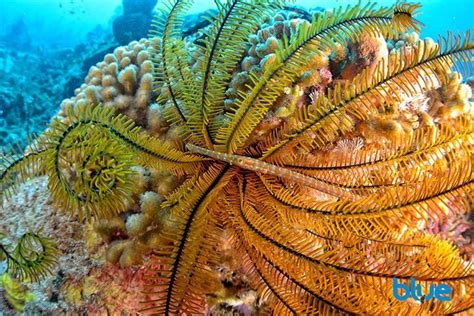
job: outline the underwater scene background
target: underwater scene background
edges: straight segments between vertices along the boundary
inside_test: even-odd
[[[474,4],[469,0],[404,2],[385,1],[305,0],[292,2],[259,0],[197,1],[177,0],[5,0],[0,2],[0,315],[60,315],[65,314],[110,315],[337,315],[471,315],[474,306],[473,117]]]

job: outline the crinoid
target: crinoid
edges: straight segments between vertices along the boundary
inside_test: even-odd
[[[215,269],[231,255],[245,273],[250,283],[274,314],[362,314],[455,313],[472,307],[473,283],[472,266],[451,242],[423,232],[429,220],[444,222],[446,217],[469,212],[472,201],[472,110],[464,94],[455,96],[446,91],[462,74],[471,72],[473,44],[468,33],[462,36],[449,36],[435,44],[431,41],[418,41],[416,45],[395,50],[375,66],[364,69],[349,81],[336,81],[317,94],[302,83],[317,60],[363,36],[389,39],[420,26],[412,17],[419,5],[403,4],[377,10],[372,4],[316,15],[311,23],[302,23],[288,36],[277,42],[276,52],[265,57],[261,72],[250,71],[249,78],[229,106],[226,102],[226,91],[244,55],[248,39],[263,22],[264,16],[281,6],[280,2],[257,0],[218,2],[219,13],[194,50],[198,56],[192,68],[188,63],[188,44],[182,39],[181,28],[189,1],[166,1],[154,24],[152,36],[162,39],[153,52],[155,84],[159,103],[169,123],[180,131],[180,141],[171,142],[151,136],[123,115],[114,115],[113,109],[98,105],[80,106],[70,110],[65,121],[56,120],[25,155],[7,157],[0,184],[12,188],[26,177],[41,173],[48,175],[50,189],[55,203],[92,220],[125,211],[132,200],[134,164],[155,170],[170,170],[184,179],[179,187],[166,197],[160,208],[159,245],[154,251],[148,272],[149,290],[144,296],[143,311],[156,314],[203,314],[206,295],[214,290]],[[453,291],[451,301],[400,302],[392,294],[393,277],[404,283],[413,277],[426,290],[432,284],[447,283]],[[399,106],[405,99],[429,93],[447,96],[430,112]],[[280,123],[263,133],[262,124],[270,113],[286,113]],[[275,104],[289,105],[283,110],[276,109]]]
[[[57,262],[57,249],[55,244],[51,239],[35,233],[26,233],[18,240],[16,245],[12,251],[10,246],[2,240],[6,237],[2,234],[0,234],[0,238],[2,241],[0,244],[0,260],[6,260],[7,264],[7,270],[9,274],[22,280],[37,281],[49,274]]]

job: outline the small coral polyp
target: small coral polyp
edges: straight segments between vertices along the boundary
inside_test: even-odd
[[[278,1],[231,1],[219,4],[219,13],[200,38],[182,38],[181,29],[190,1],[164,1],[149,37],[118,48],[90,70],[83,85],[61,105],[62,109],[49,128],[25,153],[5,154],[1,176],[2,198],[5,204],[27,178],[47,174],[49,188],[55,207],[70,212],[73,221],[84,221],[84,236],[89,251],[103,261],[91,274],[99,279],[119,267],[125,276],[138,275],[132,290],[123,290],[135,304],[126,311],[161,315],[219,313],[229,310],[265,314],[361,314],[458,313],[473,307],[473,260],[459,234],[436,235],[437,227],[452,233],[468,214],[472,203],[472,118],[471,89],[463,82],[463,74],[471,72],[474,44],[469,33],[447,37],[438,42],[419,38],[420,27],[414,16],[419,5],[405,3],[386,8],[357,5],[348,12],[341,10],[311,13],[286,8]],[[407,280],[414,278],[420,284],[445,283],[453,289],[452,301],[399,302],[392,295],[392,279]],[[105,302],[108,311],[124,311],[122,303],[113,303],[112,294],[89,289]],[[67,285],[69,297],[78,289]],[[97,306],[85,306],[86,310],[95,311]]]

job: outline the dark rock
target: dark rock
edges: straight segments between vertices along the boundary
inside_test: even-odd
[[[26,23],[25,22],[23,17],[19,17],[10,27],[10,28],[3,37],[1,41],[4,41],[7,46],[12,47],[19,50],[31,50],[31,39],[29,31]]]
[[[84,52],[87,48],[86,44],[82,43],[83,44],[78,44],[74,49],[74,53],[76,54],[80,54]]]
[[[86,57],[82,63],[81,70],[83,73],[82,80],[86,76],[89,69],[97,63],[103,60],[105,55],[109,53],[112,53],[116,47],[116,45],[112,45],[112,46],[101,47],[95,51],[87,57]]]
[[[136,13],[142,13],[148,15],[150,15],[153,9],[157,3],[157,0],[124,0],[122,1],[123,5],[123,11],[124,16]]]
[[[113,33],[116,40],[120,45],[125,45],[131,41],[140,39],[147,36],[153,15],[153,9],[157,2],[157,0],[123,0],[123,14],[115,19],[113,23]]]
[[[474,88],[474,77],[472,76],[467,78],[464,81],[464,83],[468,84],[473,90]]]
[[[184,31],[183,32],[184,37],[188,36],[195,33],[200,29],[204,28],[210,24],[209,19],[210,18],[215,18],[217,15],[217,10],[213,9],[211,9],[195,14],[187,15],[183,26]]]
[[[323,7],[322,7],[316,6],[318,7],[314,7],[310,9],[309,8],[309,12],[314,14],[315,13],[319,13],[317,12],[322,13],[326,11],[327,10]]]
[[[62,99],[64,99],[68,98],[73,95],[74,95],[74,90],[79,87],[80,87],[83,82],[84,82],[84,78],[87,74],[82,75],[70,76],[64,86],[62,97]]]
[[[305,19],[311,21],[311,15],[305,7],[297,5],[287,5],[284,7],[285,11],[297,13],[300,17]]]
[[[150,25],[151,24],[152,16],[141,13],[134,13],[127,15],[123,15],[116,18],[113,23],[113,33],[116,40],[120,45],[125,45],[134,40],[138,40],[147,36]]]

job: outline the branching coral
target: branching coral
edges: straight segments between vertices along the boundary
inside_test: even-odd
[[[167,1],[151,35],[161,38],[152,47],[153,73],[158,102],[137,116],[117,114],[112,106],[88,105],[100,101],[98,91],[84,87],[82,104],[66,107],[63,119],[57,119],[27,154],[7,156],[0,183],[10,187],[37,173],[46,173],[54,201],[63,208],[88,219],[101,220],[95,228],[108,242],[119,236],[108,248],[107,259],[124,267],[141,264],[144,251],[151,254],[146,273],[150,290],[144,294],[143,311],[158,314],[202,314],[207,293],[221,293],[226,265],[244,272],[246,287],[252,287],[274,314],[311,314],[456,313],[472,307],[472,264],[464,259],[451,242],[426,232],[430,220],[443,225],[449,216],[461,216],[469,212],[472,201],[472,112],[467,93],[460,81],[461,73],[471,70],[474,45],[469,35],[447,38],[439,44],[407,37],[412,46],[394,47],[389,54],[385,39],[398,40],[401,32],[419,31],[413,16],[419,5],[403,4],[377,10],[372,4],[316,15],[311,23],[295,22],[291,32],[281,38],[267,37],[260,53],[260,68],[252,70],[243,57],[248,38],[257,52],[258,45],[252,35],[262,23],[265,15],[279,9],[281,2],[237,0],[219,4],[219,12],[191,66],[180,30],[189,1]],[[452,301],[399,302],[391,295],[393,278],[408,280],[413,277],[425,288],[432,283],[447,283],[453,290]],[[107,86],[117,85],[126,96],[134,93],[141,72],[124,56],[119,62],[111,55],[101,71],[93,69],[95,80],[109,70],[116,75],[106,79]],[[333,79],[330,68],[346,59],[351,49],[362,62]],[[242,61],[249,72],[245,79],[233,74]],[[234,101],[226,104],[230,86],[236,90]],[[415,98],[431,100],[415,106]],[[218,302],[225,294],[208,296]],[[139,127],[148,123],[151,133]]]

